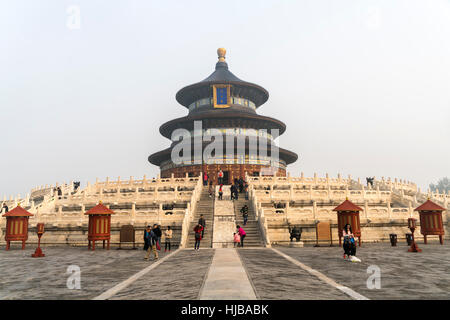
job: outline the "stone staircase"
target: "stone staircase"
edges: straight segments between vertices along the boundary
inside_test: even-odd
[[[193,219],[190,224],[188,232],[188,237],[187,241],[186,248],[194,248],[195,238],[193,229],[198,223],[201,213],[203,216],[206,221],[206,226],[203,238],[200,243],[200,248],[211,248],[212,246],[213,220],[214,222],[214,198],[209,197],[208,187],[203,186],[201,193],[200,198],[197,204]]]
[[[262,237],[260,232],[258,223],[255,218],[256,216],[252,206],[249,200],[245,200],[244,193],[239,194],[239,200],[234,200],[234,205],[235,217],[236,225],[240,225],[244,230],[246,232],[246,236],[244,242],[244,247],[262,247],[264,246]],[[246,203],[249,209],[248,214],[248,220],[245,226],[243,224],[243,218],[240,212],[241,209]]]

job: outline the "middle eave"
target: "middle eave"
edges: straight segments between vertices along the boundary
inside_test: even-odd
[[[286,130],[286,126],[283,122],[273,118],[249,113],[220,110],[222,111],[212,110],[211,111],[203,112],[175,119],[162,124],[159,130],[162,135],[170,140],[172,132],[176,129],[183,128],[192,131],[194,128],[194,121],[202,121],[202,128],[227,128],[236,127],[260,129],[268,129],[266,130],[276,129],[280,130],[279,135],[283,134]]]

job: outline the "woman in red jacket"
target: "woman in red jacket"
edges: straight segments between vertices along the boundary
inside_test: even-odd
[[[194,229],[195,235],[195,239],[194,250],[199,250],[200,242],[202,238],[201,234],[203,229],[203,226],[200,224],[198,224]]]

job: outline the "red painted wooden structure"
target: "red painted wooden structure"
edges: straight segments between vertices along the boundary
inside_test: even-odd
[[[10,250],[10,241],[22,241],[22,250],[25,249],[25,243],[28,238],[28,227],[29,217],[34,215],[22,208],[19,204],[16,208],[2,215],[7,218],[6,225],[6,231],[5,236],[6,246],[6,250]]]
[[[357,206],[347,199],[345,201],[335,208],[334,207],[333,211],[337,211],[338,229],[339,245],[342,245],[343,229],[346,224],[350,224],[353,233],[355,237],[358,237],[359,246],[361,246],[361,233],[359,211],[364,210],[358,206]]]
[[[86,212],[85,214],[89,215],[88,238],[88,249],[91,249],[91,241],[92,243],[92,250],[95,250],[95,241],[103,241],[103,248],[105,248],[105,241],[107,241],[107,248],[109,251],[110,245],[111,232],[110,234],[111,226],[111,215],[115,213],[105,206],[100,202],[100,203]]]
[[[440,243],[443,244],[444,228],[443,223],[442,212],[447,210],[433,202],[428,199],[427,201],[414,210],[419,212],[420,220],[421,233],[424,237],[424,243],[427,244],[427,235],[438,235]]]

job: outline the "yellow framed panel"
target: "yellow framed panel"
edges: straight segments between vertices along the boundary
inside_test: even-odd
[[[217,85],[212,85],[213,91],[213,104],[214,108],[226,108],[230,107],[231,97],[231,85],[227,85],[215,84]],[[222,103],[218,102],[217,88],[218,89],[220,88],[226,88],[227,94],[227,96],[226,103]]]

